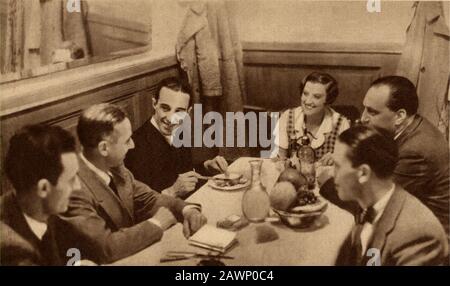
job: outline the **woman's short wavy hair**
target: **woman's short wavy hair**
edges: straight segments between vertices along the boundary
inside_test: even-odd
[[[301,96],[303,94],[303,90],[307,82],[318,83],[325,85],[326,89],[326,104],[332,104],[336,99],[339,93],[338,84],[335,78],[334,78],[330,75],[326,73],[318,72],[313,72],[304,77],[301,82],[299,87]]]

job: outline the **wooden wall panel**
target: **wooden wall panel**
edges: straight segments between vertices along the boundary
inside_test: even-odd
[[[298,87],[302,78],[313,71],[320,71],[330,73],[339,83],[340,94],[335,104],[344,105],[354,105],[362,112],[362,100],[371,82],[379,76],[393,73],[400,54],[400,47],[387,45],[371,46],[344,45],[316,44],[290,44],[244,43],[244,67],[248,97],[247,104],[261,107],[275,111],[298,105],[300,100]]]

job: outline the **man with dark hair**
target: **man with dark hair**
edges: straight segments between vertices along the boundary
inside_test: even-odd
[[[54,218],[50,216],[67,211],[70,194],[81,187],[77,176],[78,166],[74,139],[68,132],[57,126],[31,125],[20,130],[11,138],[9,148],[4,163],[6,174],[14,188],[14,192],[6,193],[0,200],[1,220],[1,242],[1,265],[64,265],[65,263],[59,255],[54,239],[55,232],[49,226]]]
[[[341,248],[336,265],[381,265],[386,266],[409,265],[441,265],[448,254],[448,243],[443,227],[430,210],[416,198],[408,193],[400,186],[394,183],[392,176],[397,163],[398,155],[398,149],[393,139],[379,133],[370,127],[362,126],[356,126],[345,131],[339,136],[333,157],[335,164],[335,182],[339,198],[344,201],[355,201],[360,209],[356,218],[356,224]]]
[[[83,147],[83,151],[80,155],[80,167],[79,176],[81,180],[81,189],[72,193],[68,211],[59,217],[58,224],[65,232],[58,237],[58,242],[62,249],[73,248],[78,248],[83,256],[98,263],[109,263],[136,253],[161,239],[163,232],[178,221],[184,221],[183,233],[188,236],[195,232],[206,222],[206,218],[200,213],[198,206],[192,204],[188,205],[179,199],[159,194],[151,189],[146,185],[135,179],[130,171],[124,167],[123,162],[127,152],[134,147],[131,124],[124,111],[120,108],[111,104],[100,104],[89,107],[81,114],[77,128],[79,139]]]
[[[195,167],[192,160],[192,153],[190,147],[181,147],[177,148],[173,146],[172,142],[175,131],[183,123],[179,119],[182,115],[190,112],[192,102],[190,88],[187,84],[177,78],[169,78],[164,80],[160,83],[153,101],[153,106],[155,113],[149,121],[142,126],[134,133],[133,138],[136,143],[136,148],[128,153],[125,162],[126,166],[131,170],[135,177],[148,185],[155,190],[171,196],[185,198],[195,190],[198,179],[198,172],[203,173],[214,171],[225,172],[228,166],[227,162],[222,156],[217,156],[210,160],[208,160]]]
[[[362,123],[384,130],[392,135],[399,148],[399,159],[394,172],[394,181],[415,196],[433,212],[442,224],[449,236],[449,154],[448,143],[438,129],[426,119],[417,114],[418,99],[415,87],[408,79],[398,76],[387,76],[374,81],[367,92],[363,102],[365,108],[361,118]],[[329,180],[322,188],[322,194],[332,200],[333,192],[330,187],[332,184]]]
[[[449,187],[449,152],[448,143],[440,131],[426,119],[417,114],[418,100],[416,89],[412,82],[401,76],[387,76],[374,81],[367,93],[363,103],[365,108],[361,118],[363,123],[392,132],[399,149],[399,159],[394,172],[394,181],[399,184],[406,190],[421,200],[438,218],[449,236],[449,206],[450,200]]]

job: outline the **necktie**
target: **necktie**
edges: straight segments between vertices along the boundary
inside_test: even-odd
[[[110,183],[108,185],[119,198],[119,196],[118,191],[116,186],[113,180],[113,177],[109,175],[110,179]]]
[[[356,224],[353,238],[352,243],[352,259],[355,265],[359,265],[361,262],[364,255],[363,255],[362,251],[361,234],[363,227],[366,222],[373,223],[374,219],[375,219],[376,213],[372,206],[368,208],[360,211],[355,217]]]

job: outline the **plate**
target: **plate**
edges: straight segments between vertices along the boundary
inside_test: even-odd
[[[248,187],[251,183],[252,182],[248,179],[247,178],[247,182],[243,184],[240,184],[240,183],[233,186],[218,186],[215,181],[216,180],[212,179],[208,181],[208,185],[214,189],[218,190],[227,191],[233,191],[242,189]],[[242,176],[239,174],[235,173],[231,173],[228,175],[232,178],[236,177],[237,176]],[[224,175],[222,174],[220,174],[215,176],[212,178],[216,178],[220,179],[224,177]]]

